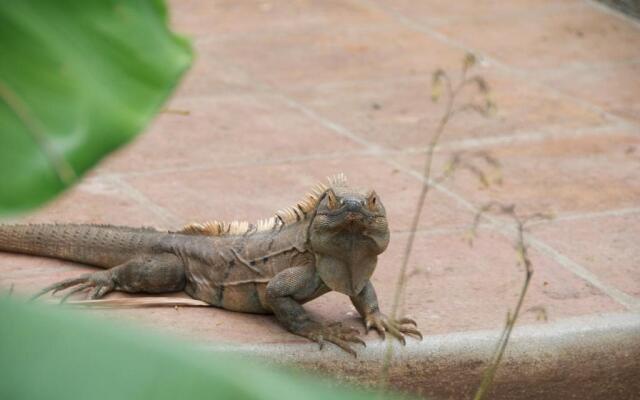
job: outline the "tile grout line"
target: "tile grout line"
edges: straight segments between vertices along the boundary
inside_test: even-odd
[[[640,64],[640,58],[634,58],[628,60],[603,62],[586,64],[582,62],[578,63],[574,63],[569,66],[557,69],[553,68],[547,68],[537,71],[536,74],[546,78],[557,78],[566,77],[567,75],[579,72],[594,72],[612,70],[619,67],[632,67]]]
[[[387,6],[377,3],[376,0],[359,0],[359,2],[371,8],[375,8],[389,16],[405,27],[433,38],[443,43],[464,51],[473,53],[480,56],[496,68],[513,76],[521,78],[529,78],[526,72],[510,66],[489,55],[485,52],[474,48],[471,48],[452,38],[420,23]],[[529,84],[543,88],[553,93],[557,97],[568,99],[575,103],[581,105],[610,119],[617,122],[636,129],[640,129],[640,124],[634,121],[605,110],[601,107],[577,97],[562,91],[551,85],[545,84],[535,79],[529,79]],[[584,0],[602,12],[618,17],[635,26],[640,26],[640,22],[634,20],[616,10],[609,9],[603,5],[596,4],[591,0]],[[632,63],[638,62],[638,59],[632,59]]]
[[[119,177],[111,175],[112,176],[100,176],[93,178],[99,181],[101,180],[110,184],[111,184],[120,190],[131,199],[140,205],[149,210],[158,217],[165,223],[171,225],[178,225],[179,223],[178,218],[170,211],[158,205],[141,192]]]
[[[538,249],[542,250],[546,253],[554,260],[578,276],[603,292],[631,311],[636,313],[640,313],[640,300],[614,287],[608,285],[603,282],[594,274],[584,267],[531,234],[527,234],[527,240]]]
[[[415,231],[415,233],[420,235],[427,236],[444,236],[453,234],[458,233],[463,233],[468,230],[469,226],[464,224],[452,224],[454,225],[437,228],[420,228]],[[412,232],[408,229],[403,229],[401,230],[391,230],[392,234],[402,235],[406,235]]]
[[[187,173],[192,172],[207,171],[218,168],[225,168],[249,166],[257,166],[274,165],[316,160],[329,160],[342,158],[352,156],[370,156],[371,152],[364,150],[341,152],[288,157],[245,162],[236,162],[209,164],[202,163],[202,164],[180,167],[155,169],[146,171],[128,172],[111,172],[107,170],[101,171],[99,176],[107,178],[110,177],[139,177],[152,176],[160,174],[175,173]]]
[[[536,249],[541,250],[550,256],[561,266],[600,290],[614,300],[628,309],[634,312],[640,311],[640,299],[636,299],[617,289],[606,284],[584,267],[567,257],[540,240],[528,234],[527,238]],[[270,88],[263,87],[263,89],[273,92],[274,96],[285,99],[287,103],[295,106],[294,108],[302,112],[310,118],[342,136],[353,140],[371,150],[373,155],[377,155],[382,161],[419,180],[424,184],[431,184],[420,173],[397,162],[383,157],[380,146],[369,141],[352,132],[345,127],[323,117],[304,105]],[[452,198],[467,209],[475,213],[479,210],[471,203],[456,193],[436,183],[433,188]],[[485,215],[484,218],[491,222],[501,234],[510,238],[514,230],[499,223],[497,219]]]
[[[234,32],[229,32],[214,34],[206,33],[199,37],[192,37],[192,39],[196,45],[204,45],[228,42],[233,39],[248,40],[252,40],[262,35],[260,33],[244,32],[240,33]],[[357,33],[374,33],[380,31],[380,25],[371,26],[362,23],[359,27],[354,25],[344,28],[344,25],[341,25],[342,29],[340,32],[344,34]],[[284,26],[279,29],[270,31],[273,36],[277,38],[289,35],[288,27]]]
[[[98,172],[98,177],[138,177],[153,176],[161,174],[207,171],[218,168],[278,165],[282,164],[316,160],[331,160],[354,156],[359,157],[390,155],[413,155],[427,152],[427,147],[410,146],[400,149],[388,149],[381,147],[374,149],[357,150],[342,152],[316,154],[278,158],[254,160],[249,161],[192,165],[181,167],[158,168],[150,170],[120,172],[116,171],[102,170]],[[515,131],[513,135],[508,134],[475,138],[460,139],[442,143],[435,148],[436,154],[445,151],[462,151],[525,143],[536,143],[552,139],[568,139],[587,136],[609,136],[615,134],[611,131],[627,128],[618,124],[608,124],[595,127],[586,127],[575,129],[556,129],[552,126],[547,127],[548,130],[543,129],[532,131]],[[305,114],[309,118],[316,119],[312,114]],[[288,99],[286,105],[291,106],[292,100]],[[297,105],[295,110],[302,111]],[[283,100],[281,95],[276,98]],[[366,146],[363,142],[358,144]]]
[[[278,98],[291,108],[303,114],[309,118],[316,121],[330,130],[338,133],[342,136],[347,138],[354,142],[363,146],[374,155],[382,153],[384,148],[376,144],[372,143],[358,135],[355,134],[345,127],[322,117],[313,110],[303,105],[297,101],[283,94],[279,93],[269,87],[267,90],[271,92],[273,96]]]
[[[626,129],[626,125],[614,123],[609,124],[601,125],[594,127],[584,127],[575,129],[563,128],[557,128],[553,125],[530,131],[516,131],[511,135],[507,134],[483,137],[479,138],[471,138],[461,139],[443,143],[437,146],[436,151],[444,149],[447,150],[463,150],[477,148],[483,148],[495,146],[510,145],[521,143],[537,143],[552,139],[562,140],[560,139],[580,138],[586,136],[595,136],[599,135],[608,136],[612,135],[612,131],[619,129]],[[422,153],[427,151],[427,147],[409,147],[404,149],[400,154]]]
[[[600,290],[614,300],[632,312],[640,312],[640,299],[637,299],[625,293],[614,287],[608,285],[603,282],[594,274],[584,267],[558,251],[554,248],[527,232],[526,240],[535,248],[544,252],[560,265],[582,279]],[[473,204],[454,192],[436,183],[433,187],[447,195],[452,197],[463,206],[475,213],[479,210]],[[508,238],[512,237],[515,230],[491,216],[483,215],[495,228],[499,232]],[[429,184],[421,174],[410,168],[406,168],[397,162],[397,168],[401,168],[406,172],[423,182],[423,184]]]
[[[432,73],[421,72],[414,75],[381,76],[376,78],[365,78],[359,79],[355,78],[347,79],[336,79],[315,84],[309,83],[300,83],[296,84],[296,88],[302,89],[330,90],[337,88],[343,88],[351,86],[367,84],[372,82],[388,84],[419,83],[430,83],[432,79]],[[548,77],[558,76],[558,77],[584,70],[598,71],[624,66],[634,66],[640,64],[640,57],[618,61],[611,61],[587,64],[582,63],[578,64],[571,64],[574,66],[557,68],[549,67],[536,70],[536,74]],[[216,97],[225,98],[236,98],[249,97],[252,95],[242,90],[236,92],[220,93],[213,95],[207,93],[181,94],[179,89],[177,95],[173,97],[170,101],[175,101],[176,99],[197,100],[204,98]],[[218,62],[217,64],[229,67],[231,64]],[[498,62],[492,59],[491,62]],[[426,32],[418,32],[424,34]],[[521,74],[524,72],[516,72]]]
[[[530,78],[527,73],[504,63],[489,55],[485,52],[468,46],[437,31],[426,27],[421,24],[390,8],[379,4],[374,0],[358,0],[362,3],[380,10],[393,18],[402,25],[415,31],[420,32],[441,42],[458,49],[478,55],[495,67],[513,76],[521,78]],[[564,98],[601,114],[616,122],[638,129],[639,125],[635,122],[607,111],[596,105],[561,91],[553,86],[549,86],[534,79],[528,79],[529,84],[547,89],[552,93],[561,98]]]
[[[606,285],[585,268],[542,241],[531,235],[527,235],[531,243],[551,256],[555,261],[586,281],[597,287],[618,302],[634,312],[640,312],[640,300],[628,295],[614,287]],[[496,67],[517,77],[526,77],[527,74],[497,60],[483,52],[480,52],[452,39],[445,35],[431,29],[426,29],[420,24],[394,10],[390,10],[389,7],[381,6],[376,2],[374,6],[386,13],[407,27],[424,33],[442,42],[464,50],[479,54]],[[560,96],[598,112],[612,120],[629,127],[638,128],[636,123],[609,112],[600,107],[537,81],[531,81],[535,85],[545,88]],[[592,6],[598,8],[602,11],[616,16],[631,23],[635,27],[640,26],[637,21],[633,20],[617,11],[606,8],[602,5],[594,4],[593,0],[587,0]],[[472,204],[457,194],[453,197],[470,207],[475,208]],[[372,0],[360,0],[366,3],[372,6]],[[444,194],[454,195],[454,193],[448,190]]]
[[[291,108],[296,110],[335,133],[365,147],[372,155],[377,156],[384,162],[419,180],[424,184],[429,184],[422,175],[384,156],[384,148],[356,134],[347,128],[320,115],[312,109],[267,85],[258,81],[244,70],[231,63],[226,64],[247,76],[247,81],[260,91],[268,93],[282,101]],[[555,259],[558,264],[580,278],[598,288],[614,300],[628,309],[633,311],[640,310],[640,301],[604,283],[586,269],[536,238],[534,242],[536,248],[541,249]],[[478,211],[474,205],[456,193],[439,185],[433,185],[434,188],[457,201],[461,205],[475,213]],[[504,226],[500,226],[497,220],[489,216],[484,217],[498,228],[500,233],[511,238],[507,234]],[[629,126],[628,122],[621,118],[611,118],[625,126]],[[511,228],[508,233],[513,233]],[[597,107],[587,104],[597,109]]]
[[[520,11],[511,11],[499,13],[495,15],[474,15],[473,20],[490,23],[495,22],[496,20],[508,18],[515,18],[527,16],[543,16],[565,10],[575,10],[581,7],[577,4],[549,4],[542,7],[524,12]],[[467,22],[470,17],[463,15],[462,16],[446,17],[441,17],[431,18],[427,17],[433,25],[439,26],[452,23],[462,23]]]
[[[637,29],[640,29],[640,21],[639,21],[632,17],[627,15],[619,10],[598,2],[594,0],[583,0],[593,8],[596,9],[600,12],[611,15],[628,23],[629,23]]]
[[[527,226],[534,226],[546,224],[552,224],[555,222],[588,220],[609,217],[619,217],[631,215],[640,214],[640,208],[625,208],[621,209],[617,209],[594,212],[590,212],[575,214],[569,214],[557,216],[554,216],[553,220],[549,221],[533,221]]]
[[[629,124],[624,121],[608,121],[594,127],[588,126],[572,129],[557,124],[553,125],[545,125],[533,131],[530,130],[519,133],[517,130],[511,134],[504,134],[480,138],[471,138],[455,140],[444,143],[438,147],[458,146],[465,147],[468,142],[470,147],[483,146],[493,144],[494,139],[497,143],[508,143],[509,138],[529,140],[533,141],[538,140],[545,140],[549,136],[580,136],[583,134],[596,134],[609,129],[629,129]],[[412,82],[417,79],[421,81],[431,81],[431,76],[419,78],[413,77],[403,77],[390,79],[389,83],[398,82]],[[298,109],[298,106],[291,99],[280,94],[270,93],[270,96],[279,98],[293,108]],[[211,98],[211,95],[185,95],[174,98],[173,101],[181,99],[188,100],[194,99]],[[380,79],[375,80],[369,79],[364,80],[352,81],[346,81],[335,84],[335,86],[349,85],[355,83],[365,84],[373,81],[380,82]],[[249,99],[254,100],[252,93],[236,93],[232,96],[244,99]],[[426,151],[426,147],[409,147],[413,151]],[[226,66],[239,70],[240,69],[227,62]],[[268,88],[262,87],[257,87],[262,91],[269,90]],[[306,114],[306,110],[298,110]],[[353,140],[358,141],[358,138],[352,138]],[[640,57],[637,61],[640,65]],[[485,141],[489,142],[486,144],[482,143]],[[537,135],[541,137],[534,137]]]

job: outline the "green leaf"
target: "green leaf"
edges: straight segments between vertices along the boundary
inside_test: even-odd
[[[40,205],[70,185],[104,156],[132,138],[146,126],[167,98],[193,59],[189,43],[168,30],[166,9],[162,0],[119,1],[115,0],[7,0],[0,3],[0,215],[21,212]]]
[[[17,400],[110,399],[248,399],[297,400],[302,398],[307,399],[365,400],[373,398],[391,398],[342,387],[296,373],[219,353],[208,351],[158,338],[150,332],[142,333],[109,325],[99,320],[49,306],[29,305],[6,299],[0,299],[0,372],[0,398]]]

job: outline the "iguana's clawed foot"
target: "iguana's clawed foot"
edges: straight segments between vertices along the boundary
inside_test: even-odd
[[[379,312],[375,312],[366,316],[364,319],[365,328],[368,333],[371,328],[376,329],[382,338],[384,339],[386,335],[385,332],[389,332],[393,336],[399,340],[404,345],[406,345],[405,334],[408,335],[414,336],[422,340],[422,334],[417,328],[417,324],[414,320],[407,318],[402,318],[398,320],[394,320]]]
[[[40,291],[31,298],[33,300],[49,292],[55,293],[72,287],[59,302],[64,303],[71,295],[91,288],[87,298],[92,299],[98,299],[115,289],[115,284],[112,273],[108,271],[100,271],[83,275],[77,278],[68,279],[48,286]]]
[[[301,330],[300,334],[320,344],[320,349],[322,349],[325,342],[331,342],[355,357],[357,357],[357,353],[351,346],[352,343],[356,344],[360,344],[366,347],[366,343],[359,337],[359,331],[354,328],[345,326],[338,322],[325,325],[313,322]]]

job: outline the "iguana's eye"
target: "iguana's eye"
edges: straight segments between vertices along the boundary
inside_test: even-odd
[[[333,210],[339,208],[340,204],[335,194],[331,188],[327,192],[327,202],[328,208]]]
[[[372,211],[376,211],[378,207],[378,203],[379,203],[378,197],[375,191],[371,191],[367,198],[367,208]]]

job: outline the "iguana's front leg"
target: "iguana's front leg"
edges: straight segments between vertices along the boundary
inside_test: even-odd
[[[343,326],[339,323],[325,324],[312,320],[300,303],[314,297],[321,288],[322,283],[312,267],[293,267],[279,273],[271,279],[266,289],[266,300],[278,320],[283,324],[286,329],[295,334],[302,336],[319,343],[321,349],[325,341],[333,343],[356,357],[356,352],[351,347],[350,343],[359,343],[366,346],[364,342],[359,338],[357,329]]]
[[[404,344],[406,344],[404,336],[406,334],[413,335],[422,339],[422,335],[417,328],[416,322],[408,318],[402,318],[398,320],[394,320],[388,317],[384,314],[380,312],[376,293],[374,288],[369,280],[361,292],[357,295],[350,298],[355,307],[363,318],[366,330],[369,331],[372,327],[376,329],[383,338],[385,337],[385,331],[397,338]]]

